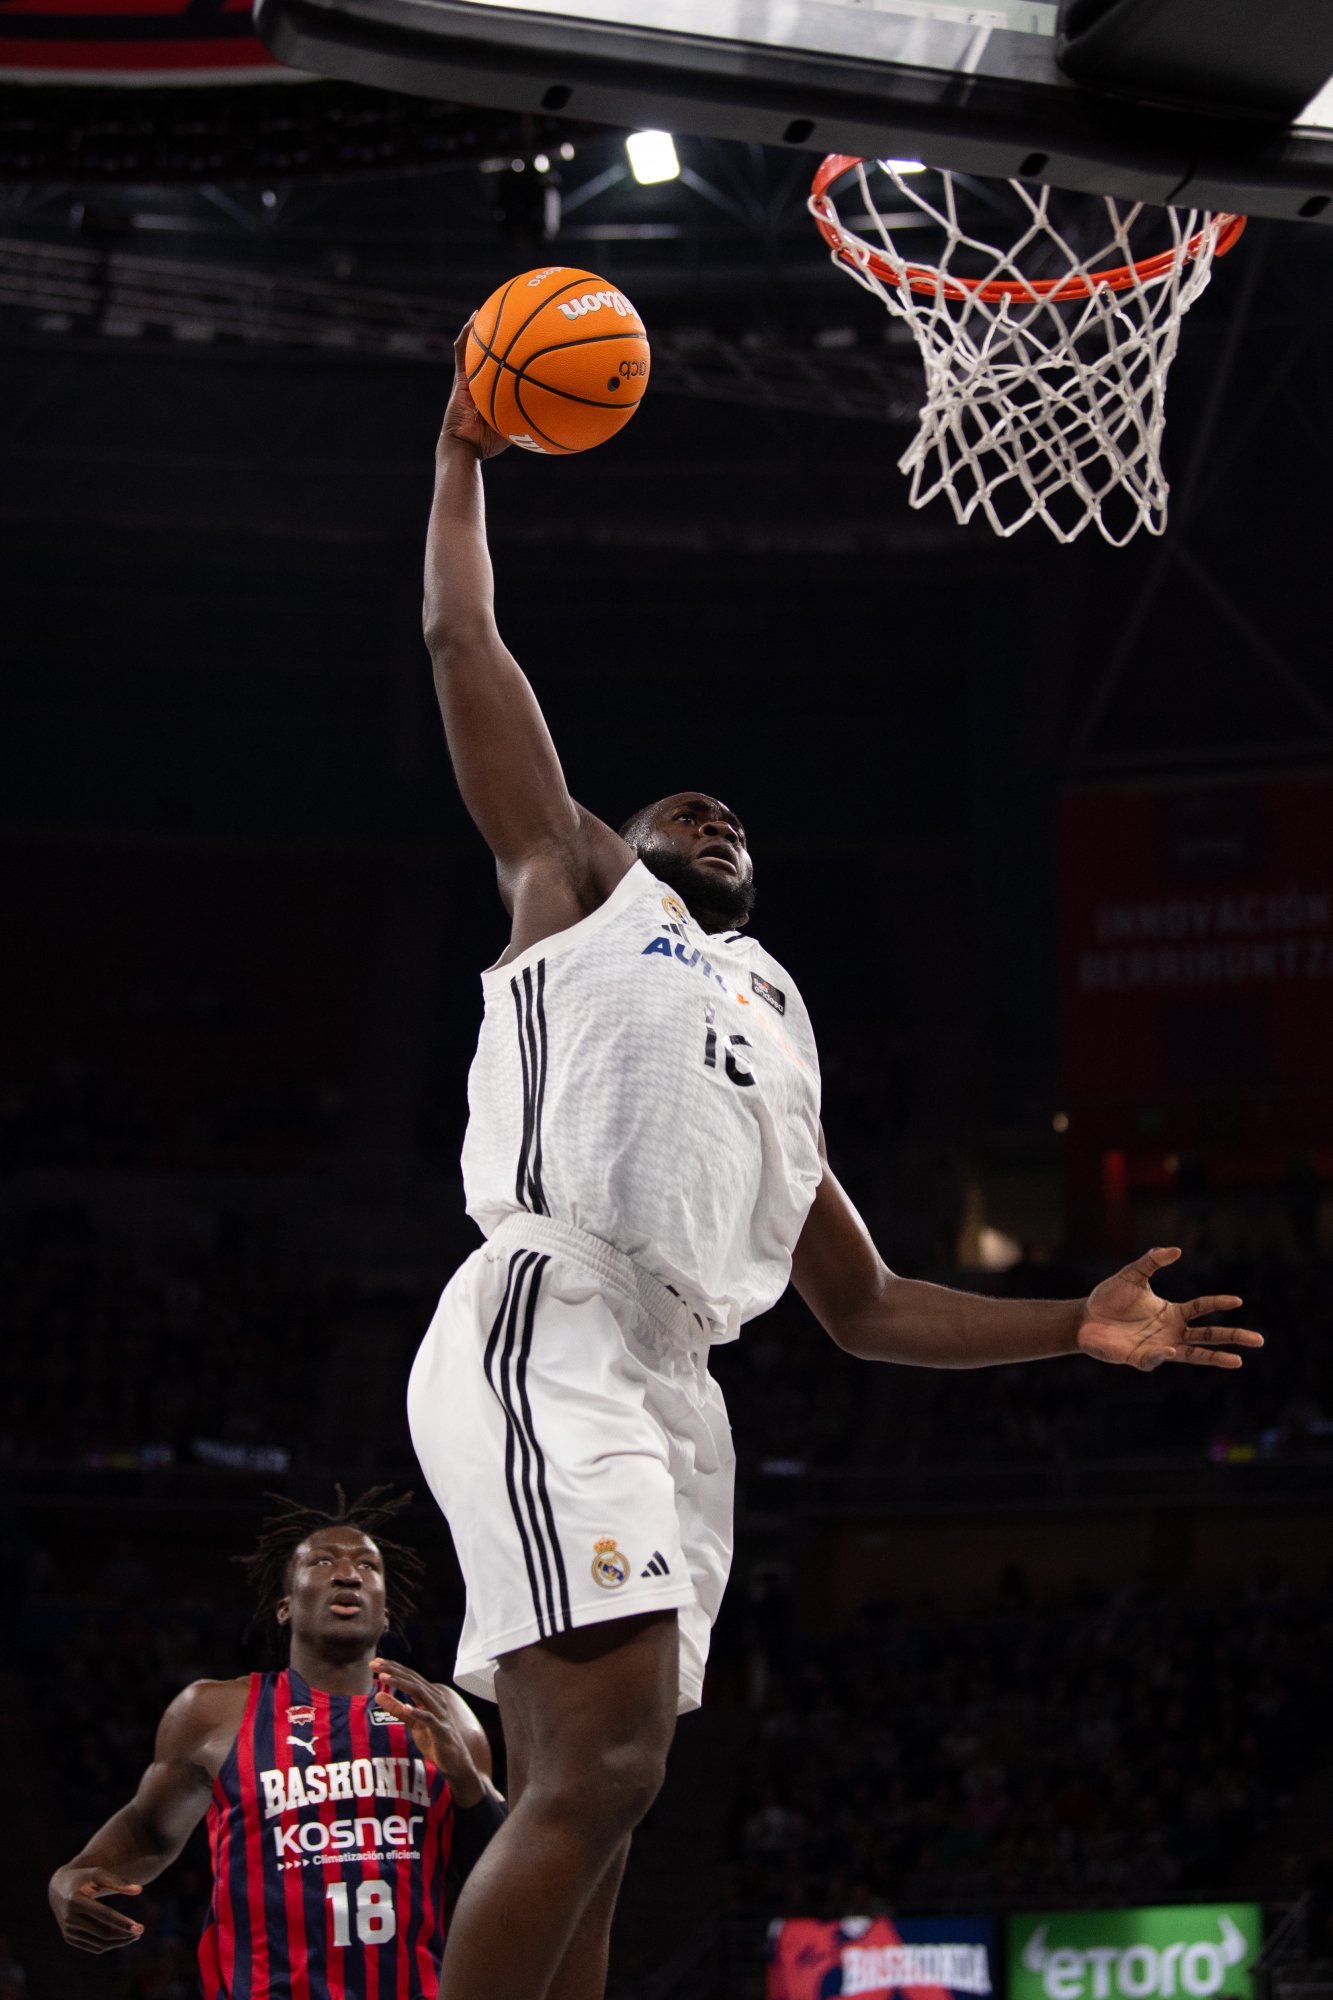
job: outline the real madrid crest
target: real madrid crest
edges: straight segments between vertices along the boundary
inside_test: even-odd
[[[661,897],[661,907],[670,921],[682,924],[689,922],[689,913],[681,901],[673,895],[668,894]]]
[[[604,1589],[614,1589],[624,1584],[629,1574],[628,1560],[618,1548],[614,1539],[608,1537],[597,1540],[594,1545],[594,1555],[591,1572],[594,1582]]]

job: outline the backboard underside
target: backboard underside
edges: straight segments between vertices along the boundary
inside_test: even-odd
[[[832,152],[905,157],[980,175],[1034,179],[1090,193],[1333,223],[1333,92],[1317,97],[1333,66],[1333,11],[1324,0],[1272,0],[1261,10],[1244,0],[1157,0],[1161,31],[1156,42],[1117,36],[1129,0],[998,0],[975,7],[938,0],[584,0],[257,0],[256,25],[275,54],[295,67],[441,99]],[[1263,49],[1280,51],[1267,73],[1242,47],[1252,15],[1262,15]],[[1175,102],[1153,101],[1159,73]]]

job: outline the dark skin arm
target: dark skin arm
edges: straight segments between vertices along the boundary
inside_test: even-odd
[[[216,1773],[234,1741],[244,1707],[246,1683],[206,1681],[188,1686],[169,1706],[159,1723],[152,1762],[143,1775],[133,1800],[114,1814],[72,1859],[54,1872],[47,1892],[64,1939],[77,1949],[99,1954],[137,1941],[143,1934],[143,1924],[102,1900],[109,1896],[136,1895],[176,1859],[207,1810]]]
[[[485,1791],[500,1797],[493,1783],[490,1744],[483,1727],[465,1701],[452,1689],[431,1682],[400,1664],[377,1656],[370,1664],[377,1681],[376,1704],[406,1725],[419,1752],[447,1776],[457,1804],[465,1808],[478,1804]]]
[[[829,1166],[821,1130],[819,1151],[825,1170],[793,1258],[793,1284],[836,1344],[862,1358],[929,1367],[972,1368],[1080,1353],[1147,1372],[1169,1361],[1237,1369],[1243,1357],[1227,1349],[1262,1347],[1262,1335],[1239,1327],[1190,1324],[1194,1320],[1237,1308],[1241,1299],[1228,1295],[1205,1296],[1181,1305],[1162,1300],[1151,1289],[1151,1277],[1180,1257],[1178,1248],[1155,1248],[1098,1285],[1086,1300],[1047,1302],[987,1298],[896,1276],[880,1255],[864,1223]]]
[[[508,956],[578,920],[604,901],[633,862],[633,851],[611,829],[571,799],[555,748],[532,688],[501,638],[495,621],[493,573],[486,538],[482,464],[508,446],[479,416],[465,379],[466,326],[455,344],[456,376],[436,452],[435,488],[426,546],[423,626],[449,751],[464,803],[495,857],[501,897],[514,922]]]

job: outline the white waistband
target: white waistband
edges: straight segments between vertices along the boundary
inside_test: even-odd
[[[548,1216],[515,1211],[505,1215],[488,1238],[490,1243],[550,1252],[563,1257],[633,1304],[662,1343],[683,1352],[707,1346],[709,1333],[684,1298],[601,1239]]]

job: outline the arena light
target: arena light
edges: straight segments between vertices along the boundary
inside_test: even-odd
[[[650,185],[680,177],[680,164],[672,136],[668,131],[644,130],[630,134],[625,141],[632,173],[640,185]]]
[[[902,175],[912,175],[922,173],[927,170],[924,162],[916,159],[885,159],[879,163],[887,169]]]

